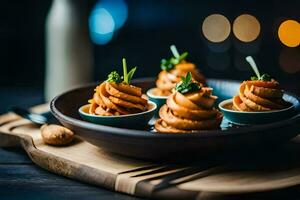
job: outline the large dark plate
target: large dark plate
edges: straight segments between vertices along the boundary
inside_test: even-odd
[[[123,155],[146,159],[161,159],[159,160],[185,158],[191,156],[210,156],[219,152],[250,150],[260,148],[266,148],[283,143],[300,133],[300,115],[298,110],[293,117],[274,123],[252,126],[244,126],[236,127],[232,125],[224,120],[222,130],[204,131],[198,133],[188,134],[161,134],[145,130],[132,130],[139,128],[128,129],[105,126],[95,124],[82,120],[78,113],[78,108],[86,103],[91,96],[96,85],[91,85],[72,90],[62,94],[55,98],[51,103],[51,110],[57,119],[65,126],[69,128],[85,140],[108,151]],[[227,99],[235,95],[239,86],[239,82],[227,80],[219,80],[209,79],[208,83],[214,90],[214,94],[219,96],[219,100]],[[148,78],[136,80],[134,84],[143,88],[144,92],[148,89],[154,86],[154,79]],[[299,101],[297,96],[289,94],[292,99]]]

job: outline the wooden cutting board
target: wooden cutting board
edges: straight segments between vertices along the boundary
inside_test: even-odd
[[[294,186],[300,185],[300,158],[298,158],[300,150],[300,139],[295,139],[282,147],[274,150],[270,153],[260,152],[259,155],[252,154],[246,158],[231,159],[227,162],[216,164],[207,164],[215,162],[206,161],[202,161],[192,165],[175,165],[160,163],[154,163],[132,159],[105,152],[101,149],[86,142],[77,137],[71,145],[63,147],[57,147],[46,145],[41,138],[39,126],[33,124],[29,121],[21,118],[12,113],[9,113],[4,115],[0,116],[0,146],[7,146],[20,145],[28,154],[33,162],[45,169],[50,171],[70,178],[104,187],[120,192],[143,197],[157,198],[194,199],[205,199],[206,194],[233,194],[266,192],[274,190],[280,190]],[[48,105],[42,105],[31,109],[36,112],[43,112],[48,111]]]

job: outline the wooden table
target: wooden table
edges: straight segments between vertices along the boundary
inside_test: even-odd
[[[82,199],[88,200],[101,199],[114,200],[116,199],[133,200],[138,198],[133,197],[104,189],[75,181],[48,172],[32,163],[24,151],[19,148],[0,148],[0,195],[1,199],[31,199],[29,200],[40,199],[48,200],[57,199],[73,199],[71,200]]]
[[[28,199],[32,200],[39,199],[49,200],[56,199],[73,199],[71,200],[82,199],[88,200],[91,199],[112,200],[116,199],[133,200],[138,198],[133,197],[86,184],[53,174],[37,166],[33,163],[22,149],[15,147],[17,148],[0,148],[0,199],[4,199],[7,200],[12,199],[16,200],[21,199]],[[43,103],[42,91],[38,89],[18,88],[13,89],[7,88],[0,88],[0,97],[1,101],[0,106],[0,113],[4,112],[12,106],[17,105],[26,107],[33,105]]]

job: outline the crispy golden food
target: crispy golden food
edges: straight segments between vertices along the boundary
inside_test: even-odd
[[[72,141],[74,138],[74,133],[70,130],[62,126],[56,125],[48,125],[46,124],[41,127],[41,134],[43,141],[47,144],[56,146],[60,146],[67,145],[72,142]]]
[[[93,97],[90,101],[89,114],[105,116],[121,115],[130,114],[146,111],[148,103],[147,100],[142,97],[142,92],[141,88],[137,87],[128,84],[122,83],[104,82],[96,87]]]
[[[239,111],[264,111],[277,110],[285,108],[291,104],[283,100],[283,91],[279,87],[279,83],[275,80],[268,74],[262,74],[260,73],[256,64],[254,60],[251,56],[247,56],[246,61],[248,62],[255,73],[256,76],[252,76],[250,80],[242,82],[239,89],[238,95],[233,97],[233,104],[232,109]]]
[[[198,91],[188,92],[190,93],[183,94],[177,91],[173,93],[169,96],[165,105],[161,107],[159,113],[160,119],[157,120],[155,124],[155,128],[158,132],[167,133],[187,133],[196,132],[202,130],[219,129],[223,116],[221,112],[214,108],[213,105],[217,97],[212,95],[212,89],[207,87],[200,87]]]
[[[175,87],[176,83],[180,82],[182,76],[186,76],[188,72],[192,73],[193,80],[204,84],[205,83],[205,79],[204,77],[199,71],[193,63],[190,63],[185,61],[181,61],[179,64],[175,65],[175,67],[169,71],[163,70],[159,73],[158,78],[156,82],[156,87],[154,91],[153,92],[154,95],[161,96],[168,96],[172,93],[172,89]]]
[[[259,80],[245,81],[241,84],[239,90],[239,94],[233,98],[233,109],[240,111],[265,111],[276,110],[286,108],[289,104],[282,99],[283,91],[279,89],[279,83],[273,79],[269,81]]]
[[[142,112],[148,110],[148,100],[143,97],[142,90],[141,88],[131,85],[130,82],[137,68],[137,67],[132,68],[128,73],[127,68],[126,59],[124,58],[122,59],[123,69],[123,77],[117,71],[112,71],[108,76],[107,80],[95,88],[95,92],[92,99],[88,101],[90,102],[89,110],[89,114],[105,116],[111,116],[131,114]]]

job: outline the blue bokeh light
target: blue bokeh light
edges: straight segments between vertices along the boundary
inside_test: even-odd
[[[128,15],[128,8],[126,2],[123,0],[103,0],[99,2],[98,6],[105,8],[112,16],[114,20],[115,24],[115,30],[117,30],[121,28],[123,26],[127,19]]]
[[[89,19],[89,23],[91,39],[97,44],[98,44],[102,45],[107,43],[112,39],[115,26],[114,20],[113,19],[111,15],[106,9],[102,8],[97,8],[92,11],[92,12]]]
[[[114,32],[115,31],[122,27],[126,21],[128,13],[128,9],[126,3],[122,0],[100,0],[95,6],[90,15],[89,20],[89,25],[91,38],[94,43],[102,45],[106,44],[113,38]]]

